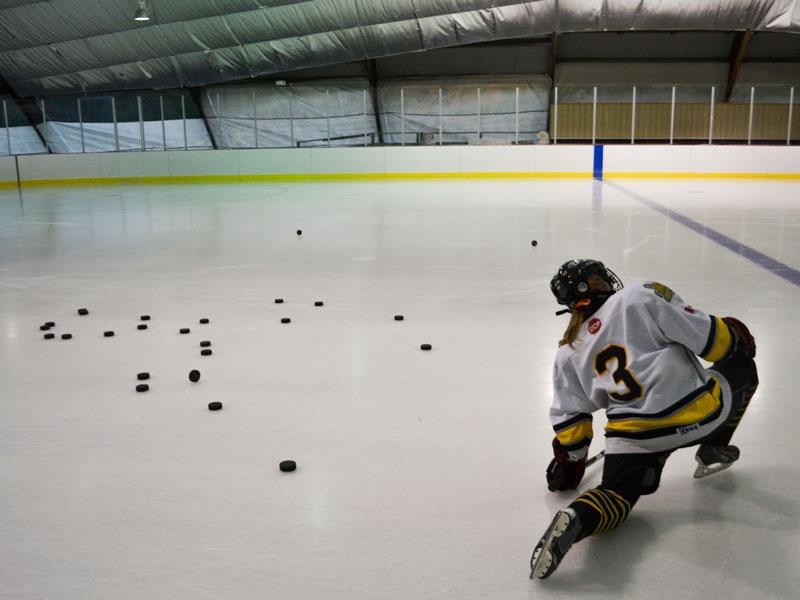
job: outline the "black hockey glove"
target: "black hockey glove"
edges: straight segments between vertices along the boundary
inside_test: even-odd
[[[570,460],[568,452],[563,447],[555,437],[552,444],[555,458],[550,463],[546,472],[546,477],[549,491],[562,491],[574,489],[578,486],[584,474],[586,466],[586,456],[577,461]]]
[[[740,321],[733,317],[723,317],[722,321],[727,325],[733,336],[733,343],[729,355],[740,355],[748,357],[752,359],[756,356],[756,345],[753,337],[746,326]]]

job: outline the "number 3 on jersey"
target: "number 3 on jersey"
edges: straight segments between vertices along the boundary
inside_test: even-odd
[[[615,383],[623,383],[626,387],[625,393],[615,392],[609,392],[609,396],[621,402],[630,402],[642,397],[643,393],[643,389],[633,375],[627,368],[627,354],[626,350],[623,346],[612,344],[607,347],[596,355],[594,366],[598,375],[603,376],[608,370],[608,363],[614,359],[616,362],[616,367],[612,373],[612,377]]]

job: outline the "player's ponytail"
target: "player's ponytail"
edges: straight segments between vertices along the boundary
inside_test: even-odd
[[[574,342],[577,338],[585,318],[584,312],[580,310],[574,310],[571,314],[571,318],[562,338],[559,342],[559,347],[568,344],[572,348]]]

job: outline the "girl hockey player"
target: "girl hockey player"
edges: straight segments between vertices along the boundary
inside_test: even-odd
[[[759,382],[754,360],[756,345],[746,326],[734,318],[710,316],[690,306],[666,286],[653,281],[624,288],[619,278],[599,261],[577,259],[563,264],[551,281],[551,292],[572,316],[556,355],[553,378],[554,394],[550,415],[556,435],[552,444],[555,456],[545,473],[550,491],[576,489],[583,475],[592,434],[592,413],[603,408],[607,415],[605,460],[601,485],[580,495],[567,507],[558,512],[534,550],[531,560],[531,577],[545,578],[553,573],[572,544],[588,536],[616,529],[623,523],[640,496],[656,492],[667,456],[678,448],[699,444],[695,477],[702,477],[731,466],[739,458],[739,450],[729,442]],[[714,364],[704,370],[696,355]]]

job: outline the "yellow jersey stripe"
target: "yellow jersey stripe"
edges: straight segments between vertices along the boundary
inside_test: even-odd
[[[610,421],[605,428],[606,431],[616,431],[635,432],[662,428],[667,427],[689,425],[700,422],[715,412],[720,406],[721,389],[719,383],[715,380],[712,390],[702,394],[692,402],[672,415],[663,418],[653,419],[644,418],[615,421]]]
[[[560,431],[556,432],[556,436],[560,443],[565,446],[576,444],[588,438],[591,439],[593,435],[592,422],[591,420],[584,420]]]
[[[724,357],[730,349],[732,338],[730,331],[726,324],[718,317],[714,317],[716,325],[715,336],[710,348],[707,353],[700,357],[710,362],[716,362]]]

